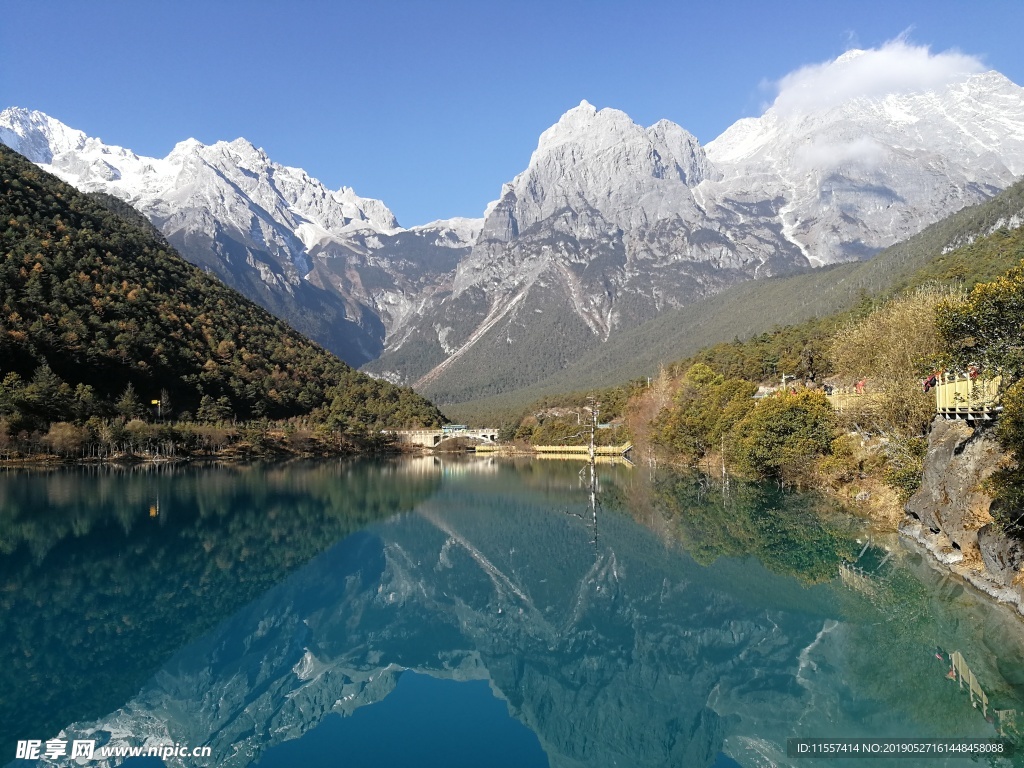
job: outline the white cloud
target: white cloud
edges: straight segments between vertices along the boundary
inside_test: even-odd
[[[816,136],[812,141],[798,149],[793,161],[799,168],[829,170],[843,166],[856,165],[868,169],[873,169],[886,157],[887,149],[869,137],[864,136],[850,142],[833,143]]]
[[[914,46],[901,37],[875,49],[849,51],[833,61],[803,67],[783,77],[776,85],[779,92],[772,107],[783,115],[825,109],[857,97],[879,97],[893,93],[921,92],[935,89],[987,69],[977,57],[954,51],[933,54],[927,46]]]

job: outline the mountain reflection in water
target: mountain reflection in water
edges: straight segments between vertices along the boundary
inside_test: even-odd
[[[791,736],[993,737],[1000,723],[983,718],[949,680],[934,647],[960,650],[985,686],[995,711],[1020,710],[1024,641],[1018,620],[929,569],[925,562],[893,539],[865,545],[856,525],[813,496],[782,495],[764,486],[733,484],[727,496],[699,477],[619,467],[599,468],[601,505],[595,518],[575,464],[495,461],[443,464],[432,458],[392,466],[350,465],[343,473],[306,466],[293,471],[314,473],[318,512],[307,508],[303,525],[265,536],[265,521],[258,519],[267,498],[250,489],[282,469],[250,467],[244,507],[204,523],[219,530],[232,560],[224,564],[223,593],[233,590],[231,576],[244,562],[273,562],[285,550],[313,558],[239,610],[206,612],[202,598],[187,607],[206,620],[225,620],[183,646],[111,714],[87,712],[63,731],[68,738],[142,744],[146,740],[212,747],[213,757],[202,763],[241,766],[308,759],[359,716],[385,759],[383,740],[400,738],[441,711],[456,723],[472,723],[472,735],[531,753],[532,737],[552,766],[728,766],[726,754],[742,765],[788,765],[785,740]],[[363,499],[389,497],[396,513],[350,526],[334,523],[340,540],[326,548],[304,540],[307,526],[318,543],[331,529],[323,521],[345,519],[358,503],[348,490],[363,487]],[[169,552],[195,526],[170,533],[169,540],[130,540],[110,546]],[[860,586],[836,579],[840,563],[859,558],[869,575]],[[229,469],[198,470],[193,486],[198,496],[211,477],[233,484]],[[374,717],[392,696],[401,718]],[[461,681],[473,682],[461,704],[450,687]],[[188,589],[190,579],[211,577],[206,569],[175,577]],[[473,720],[457,709],[476,701],[482,714]],[[151,581],[141,558],[135,561],[139,583]],[[234,535],[245,538],[245,551],[226,546]],[[288,517],[287,503],[274,505],[276,521]],[[31,728],[18,737],[48,739]],[[333,745],[342,762],[346,743]],[[824,765],[825,761],[795,761],[798,765]]]

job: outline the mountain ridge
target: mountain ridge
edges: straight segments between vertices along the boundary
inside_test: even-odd
[[[347,259],[357,259],[366,250],[359,245],[367,236],[389,237],[403,231],[392,213],[381,201],[360,197],[349,187],[331,190],[303,170],[274,163],[265,152],[243,138],[205,145],[192,138],[178,143],[165,158],[146,158],[120,147],[106,145],[43,114],[14,107],[0,112],[0,140],[82,191],[101,191],[116,196],[142,211],[186,258],[215,275],[356,367],[381,353],[386,325],[363,297],[331,285],[329,280],[312,281],[304,279],[315,269],[314,255],[340,249]],[[474,230],[472,220],[440,222],[411,230],[424,240],[436,235],[444,248],[450,242],[439,235],[454,231],[456,239]]]
[[[811,104],[807,78],[861,66],[878,52],[850,52],[790,86],[761,117],[742,119],[704,147],[683,128],[665,119],[645,128],[617,109],[598,109],[584,100],[542,133],[527,168],[506,184],[481,219],[442,221],[403,230],[382,202],[360,198],[347,188],[332,193],[302,170],[280,167],[244,139],[210,145],[182,141],[172,152],[181,168],[173,196],[148,187],[135,201],[187,258],[218,275],[350,362],[398,383],[415,383],[446,404],[485,394],[464,385],[497,358],[492,392],[542,381],[622,333],[670,310],[694,304],[734,284],[869,256],[967,205],[990,198],[1024,169],[1024,91],[997,72],[953,71],[917,90],[895,76],[890,90]],[[162,163],[108,148],[72,129],[53,128],[50,144],[31,128],[46,120],[26,117],[18,139],[83,184],[123,194],[128,178],[123,169]],[[0,140],[12,142],[11,109],[0,114]],[[548,353],[527,340],[545,333]]]

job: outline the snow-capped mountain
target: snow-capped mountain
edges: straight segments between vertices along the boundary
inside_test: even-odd
[[[384,285],[376,274],[373,291],[364,291],[360,274],[366,256],[401,233],[408,240],[429,241],[418,250],[459,248],[475,232],[472,221],[441,222],[408,232],[400,228],[392,212],[379,200],[363,198],[347,187],[332,191],[301,169],[282,166],[244,139],[205,145],[192,139],[177,144],[165,159],[142,157],[124,148],[106,145],[41,113],[12,107],[0,113],[0,141],[83,191],[108,193],[142,210],[187,259],[211,271],[353,364],[360,364],[377,356],[382,349],[390,305],[395,296],[418,289],[395,274],[396,285]],[[306,280],[326,264],[344,280]],[[378,294],[384,297],[383,310],[374,305]]]
[[[771,219],[743,223],[751,216],[722,207],[711,218],[700,198],[700,187],[721,177],[691,133],[666,120],[644,129],[619,110],[596,108],[584,101],[543,134],[526,170],[503,188],[501,197],[489,209],[472,253],[460,261],[449,292],[439,292],[425,305],[420,322],[409,322],[403,335],[392,338],[382,359],[368,366],[375,372],[417,383],[460,400],[459,386],[478,389],[480,373],[498,374],[491,391],[526,384],[569,363],[581,348],[605,340],[615,331],[648,320],[664,309],[693,301],[740,280],[802,268],[807,264],[796,245],[785,243]],[[488,363],[479,365],[481,351],[488,356]]]
[[[977,203],[1009,185],[1024,169],[1024,90],[996,72],[968,72],[924,90],[901,90],[837,99],[797,99],[788,91],[761,118],[741,120],[705,148],[679,126],[663,121],[645,130],[616,109],[597,110],[585,101],[543,134],[528,168],[505,187],[486,217],[481,237],[456,271],[451,294],[426,309],[419,324],[410,323],[403,338],[394,338],[370,369],[388,375],[403,374],[436,398],[457,401],[535,382],[619,330],[634,326],[667,308],[688,304],[737,281],[866,257],[969,204]],[[841,72],[869,53],[850,52],[828,66]]]
[[[361,198],[348,188],[332,191],[300,169],[282,167],[243,139],[206,146],[192,140],[181,143],[164,159],[145,158],[86,136],[42,114],[12,108],[0,113],[0,139],[79,188],[112,193],[145,212],[187,259],[206,267],[329,348],[374,373],[417,385],[442,402],[454,402],[537,382],[621,330],[637,325],[670,308],[690,304],[737,282],[862,258],[1004,188],[1024,171],[1024,89],[966,57],[941,57],[899,43],[879,51],[855,51],[788,76],[775,103],[760,117],[740,120],[705,147],[679,125],[663,120],[645,129],[616,109],[598,109],[584,101],[543,133],[526,169],[504,186],[481,220],[451,220],[403,230],[383,202]]]
[[[165,159],[146,158],[120,147],[107,145],[40,112],[11,108],[0,113],[0,141],[85,191],[102,191],[130,201],[135,207],[166,219],[182,215],[182,211],[202,207],[220,219],[242,229],[252,227],[253,206],[239,207],[239,197],[261,206],[275,224],[284,225],[308,247],[326,237],[362,230],[389,232],[399,229],[394,215],[381,201],[362,198],[347,186],[333,192],[302,170],[273,163],[264,152],[243,139],[206,146],[192,138],[177,144]],[[262,237],[275,236],[268,221],[258,221]],[[239,188],[235,196],[224,196],[223,187],[230,184]]]
[[[906,237],[963,206],[974,203],[1009,185],[1024,169],[1024,97],[1022,89],[995,71],[970,75],[928,91],[857,97],[810,111],[802,104],[778,103],[759,118],[740,120],[705,147],[708,155],[723,174],[724,180],[707,191],[711,197],[759,200],[782,194],[786,206],[777,214],[785,235],[815,265],[859,259]],[[840,69],[855,65],[866,51],[850,51],[832,65]]]
[[[564,211],[591,208],[607,222],[625,231],[635,230],[654,220],[693,211],[695,207],[690,189],[715,173],[695,137],[666,119],[645,130],[624,113],[613,109],[598,110],[585,100],[579,106],[566,112],[558,122],[542,134],[527,169],[503,188],[501,197],[487,216],[484,226],[485,239],[507,241]],[[588,236],[585,228],[577,234]]]

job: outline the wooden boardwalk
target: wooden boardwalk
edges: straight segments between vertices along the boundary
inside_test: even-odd
[[[538,453],[577,455],[589,456],[590,449],[588,445],[543,445],[539,446],[533,446],[533,450]],[[594,452],[596,456],[622,456],[627,454],[632,450],[633,446],[630,441],[624,444],[616,446],[595,446]]]
[[[995,418],[1002,409],[999,391],[1002,380],[1000,375],[992,376],[977,373],[973,375],[965,373],[943,373],[933,388],[936,413],[948,419],[957,419],[989,421]],[[841,388],[826,396],[836,412],[869,410],[882,399],[879,393],[853,391],[849,388]]]
[[[573,445],[533,446],[526,450],[521,450],[509,445],[484,445],[475,446],[476,453],[483,455],[497,455],[530,457],[540,459],[552,459],[584,461],[590,460],[589,445]],[[623,464],[629,466],[634,466],[629,456],[633,448],[631,441],[617,446],[595,446],[593,462],[604,464]]]

